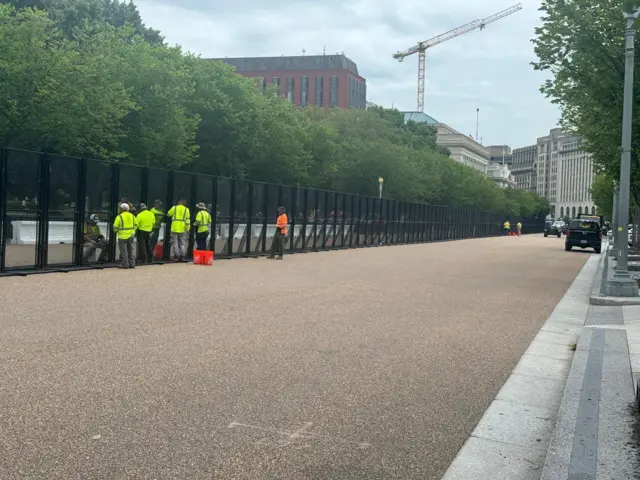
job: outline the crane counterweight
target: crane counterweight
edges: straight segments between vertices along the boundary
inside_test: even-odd
[[[522,2],[486,18],[476,20],[439,35],[430,39],[419,43],[405,51],[398,51],[391,56],[401,62],[408,56],[418,53],[419,58],[418,73],[418,99],[417,112],[424,112],[425,71],[426,67],[426,50],[434,46],[456,37],[477,29],[483,30],[487,25],[516,12],[522,9]]]

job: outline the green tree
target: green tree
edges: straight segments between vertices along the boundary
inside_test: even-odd
[[[143,22],[136,6],[131,1],[109,0],[0,0],[0,4],[8,4],[18,8],[37,8],[46,11],[50,17],[68,36],[73,36],[75,28],[84,24],[99,25],[106,23],[116,27],[131,26],[135,34],[140,35],[147,41],[154,44],[162,44],[164,40],[158,31],[146,27]]]
[[[113,71],[107,69],[102,75],[104,65],[100,58],[85,54],[74,47],[73,43],[60,34],[53,23],[43,12],[31,9],[15,10],[12,6],[0,5],[0,85],[0,144],[67,154],[102,157],[119,151],[119,142],[124,134],[120,123],[133,106],[125,87],[113,79]]]
[[[614,190],[613,179],[605,174],[596,175],[596,176],[591,188],[591,195],[597,207],[599,214],[605,216],[608,220],[612,220],[613,202],[613,196]]]

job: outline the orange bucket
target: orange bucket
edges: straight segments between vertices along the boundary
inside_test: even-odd
[[[163,257],[163,251],[164,247],[163,246],[163,241],[162,243],[161,241],[156,244],[154,248],[153,253],[154,258],[159,259]]]
[[[199,265],[206,265],[211,266],[213,263],[214,252],[212,251],[194,250],[193,252],[194,264]]]

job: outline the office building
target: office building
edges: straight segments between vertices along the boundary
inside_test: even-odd
[[[514,149],[512,153],[511,171],[514,178],[516,189],[535,192],[537,188],[536,163],[538,148],[536,144]]]
[[[580,138],[571,133],[564,132],[559,128],[550,130],[549,135],[538,138],[537,142],[536,181],[536,192],[540,195],[548,198],[552,207],[552,214],[554,218],[574,217],[581,213],[596,213],[596,207],[591,197],[590,191],[595,175],[592,157],[588,152],[584,151],[582,142]]]
[[[511,168],[512,162],[512,152],[510,146],[506,145],[493,145],[486,147],[489,151],[490,157],[490,162],[505,164]]]
[[[470,136],[462,134],[446,124],[439,122],[432,117],[422,112],[403,112],[406,121],[414,121],[420,123],[426,123],[432,126],[436,129],[436,144],[448,149],[453,160],[476,169],[482,173],[487,173],[487,167],[489,164],[490,154],[489,149],[483,146]]]
[[[490,162],[487,168],[486,175],[487,173],[487,178],[491,179],[498,187],[503,188],[515,188],[515,183],[514,178],[507,164],[503,164],[499,162]]]
[[[311,105],[323,107],[332,107],[366,109],[366,80],[359,75],[356,63],[342,54],[332,55],[292,56],[239,58],[219,58],[210,60],[219,61],[234,66],[239,75],[258,79],[259,88],[266,90],[269,86],[276,88],[278,93],[300,107]]]

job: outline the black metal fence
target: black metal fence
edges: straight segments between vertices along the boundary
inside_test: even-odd
[[[126,195],[136,207],[142,201],[151,207],[156,199],[163,201],[165,213],[180,197],[188,199],[192,213],[196,203],[203,202],[208,206],[213,222],[208,244],[218,258],[258,256],[268,252],[275,227],[278,206],[283,205],[289,214],[290,227],[285,250],[290,253],[335,249],[431,242],[502,235],[505,217],[495,213],[461,208],[421,204],[313,189],[248,181],[183,172],[4,148],[0,149],[0,274],[23,274],[41,271],[64,271],[81,268],[97,268],[115,263],[117,259],[114,234],[111,228],[121,198]],[[108,241],[105,245],[106,264],[99,264],[95,255],[88,258],[84,249],[84,226],[86,218],[92,214],[99,216],[101,230]],[[543,231],[545,220],[509,218],[513,227],[521,220],[525,234]],[[168,238],[169,224],[166,219],[160,234],[162,258],[167,259],[169,252]],[[190,235],[189,255],[193,247],[193,235]]]

